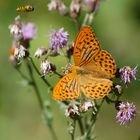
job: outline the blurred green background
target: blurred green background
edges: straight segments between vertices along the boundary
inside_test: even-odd
[[[0,140],[51,140],[51,136],[48,129],[42,119],[38,101],[32,87],[26,85],[17,72],[12,66],[9,61],[9,49],[12,44],[12,38],[9,33],[8,27],[14,20],[14,19],[18,14],[15,10],[17,6],[29,4],[33,5],[35,7],[35,11],[30,13],[19,13],[24,23],[30,21],[35,23],[38,29],[38,33],[36,39],[31,42],[31,55],[33,56],[35,49],[43,45],[48,47],[49,33],[52,28],[59,29],[57,28],[63,27],[69,32],[71,41],[75,39],[76,35],[76,28],[72,21],[69,18],[60,16],[57,12],[48,12],[47,7],[48,0],[9,0],[1,0],[0,5],[0,40],[1,44],[0,59],[0,125]],[[140,0],[131,1],[133,0],[107,0],[100,3],[100,7],[97,15],[94,21],[93,26],[97,37],[101,44],[102,48],[108,50],[116,60],[118,67],[121,67],[125,65],[129,65],[133,67],[140,63]],[[137,107],[137,117],[128,127],[122,126],[115,122],[115,117],[116,113],[114,106],[105,104],[101,111],[96,127],[97,140],[137,140],[140,135],[140,117],[139,113],[140,107],[140,91],[139,70],[137,81],[134,81],[129,87],[125,89],[123,97],[124,101],[134,102]],[[65,119],[64,112],[55,101],[51,101],[53,105],[54,120],[53,124],[59,140],[65,139],[70,140],[70,136],[67,132],[67,120]],[[50,98],[50,95],[47,95],[47,88],[37,75],[36,78],[44,99]],[[52,59],[53,63],[58,63],[62,66],[64,64],[60,64],[62,57],[57,57],[61,59]],[[52,84],[56,83],[57,79],[53,77],[50,79]],[[39,67],[39,61],[35,61]]]

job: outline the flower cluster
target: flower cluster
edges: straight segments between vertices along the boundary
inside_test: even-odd
[[[58,0],[51,0],[51,1],[48,5],[48,10],[50,11],[54,10],[58,10],[61,15],[67,15],[74,19],[76,19],[80,14],[81,9],[87,11],[88,13],[95,12],[97,11],[99,3],[100,0],[82,0],[84,1],[78,0],[72,0],[69,6],[66,6],[62,1]]]
[[[34,24],[29,22],[30,23],[25,24],[21,22],[20,16],[18,16],[15,18],[15,22],[13,24],[9,25],[10,33],[13,37],[13,43],[11,48],[10,49],[10,60],[12,64],[16,66],[17,65],[18,65],[21,59],[26,57],[29,56],[29,52],[28,50],[30,43],[31,40],[34,39],[34,38],[36,34],[36,28]]]
[[[83,113],[88,112],[89,109],[92,109],[93,114],[96,114],[97,109],[95,104],[94,101],[86,100],[82,101],[80,104],[72,103],[74,104],[69,104],[66,108],[65,113],[66,117],[69,117],[74,119],[81,115]]]

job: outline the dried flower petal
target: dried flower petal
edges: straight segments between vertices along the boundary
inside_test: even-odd
[[[80,115],[78,107],[74,104],[73,105],[69,105],[65,111],[66,118],[67,117],[69,117],[74,118]]]
[[[59,5],[59,1],[57,0],[51,0],[51,1],[48,5],[48,9],[49,11],[56,10],[57,9]]]
[[[72,0],[71,4],[70,5],[70,16],[73,18],[77,18],[80,12],[81,5],[80,4],[80,0]]]
[[[45,60],[41,62],[40,68],[43,75],[44,76],[50,73],[51,73],[55,72],[56,68],[56,66],[47,60]]]
[[[82,104],[80,106],[80,110],[81,112],[85,112],[89,110],[91,108],[93,108],[96,112],[97,110],[97,109],[95,105],[94,101],[86,101],[82,102]],[[94,111],[94,113],[95,113],[95,112]]]
[[[97,10],[99,5],[99,0],[84,0],[83,3],[82,8],[88,12],[90,13]]]
[[[46,54],[47,54],[48,50],[47,48],[38,48],[35,53],[34,56],[39,59],[40,57]]]
[[[21,45],[18,46],[20,47],[15,47],[14,54],[15,57],[19,60],[22,58],[24,58],[28,56],[29,54],[29,53],[26,48],[25,48]]]

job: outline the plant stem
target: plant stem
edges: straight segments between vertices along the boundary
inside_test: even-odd
[[[32,69],[28,61],[26,61],[26,63],[29,73],[30,77],[32,82],[31,82],[37,96],[41,109],[43,110],[44,105],[43,104],[43,100],[42,99],[38,88],[33,75]]]
[[[49,126],[49,129],[51,133],[53,140],[57,140],[57,137],[55,132],[52,126],[53,125]]]
[[[84,135],[84,129],[83,124],[81,118],[79,118],[78,121],[79,126],[81,134]]]
[[[92,123],[90,124],[88,129],[87,132],[86,137],[88,138],[92,130],[92,128],[95,123],[97,119],[97,116],[100,110],[103,103],[105,99],[103,98],[99,106],[98,105],[98,109],[94,117],[93,115],[90,121]]]
[[[57,72],[57,71],[53,72],[61,78],[64,76],[60,74]]]
[[[74,140],[75,133],[76,121],[77,120],[73,120],[73,133],[71,133],[71,140]]]
[[[29,73],[31,79],[31,83],[34,89],[37,96],[38,102],[39,100],[40,107],[42,111],[44,110],[44,106],[43,101],[41,97],[41,95],[38,88],[34,78],[31,66],[29,63],[29,62],[27,59],[26,63]],[[56,134],[52,126],[53,125],[48,125],[50,132],[52,136],[53,140],[57,140]]]
[[[15,68],[20,75],[24,80],[29,81],[29,80],[22,72],[22,70],[21,72],[19,68]]]

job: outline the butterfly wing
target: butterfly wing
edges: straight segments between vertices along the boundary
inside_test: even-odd
[[[77,75],[73,73],[70,73],[64,76],[64,77],[60,79],[58,83],[56,85],[53,91],[52,95],[54,99],[59,100],[64,100],[73,99],[77,99],[79,97],[80,93],[80,88],[78,82],[78,77]]]
[[[100,49],[99,43],[95,37],[95,36],[92,29],[90,27],[86,26],[84,26],[80,31],[78,35],[77,36],[74,46],[74,61],[75,65],[80,66],[84,65],[88,63],[99,53]]]
[[[83,74],[80,80],[81,90],[84,94],[86,96],[93,99],[97,99],[102,98],[108,95],[112,88],[113,84],[111,80],[107,79],[99,78],[95,78],[91,75],[87,74],[84,75]]]
[[[111,55],[106,51],[100,49],[99,43],[95,37],[95,36],[91,28],[87,26],[84,26],[80,31],[76,39],[74,47],[74,59],[75,65],[80,66],[78,67],[83,67],[85,70],[92,71],[94,76],[99,78],[112,78],[115,76],[116,70],[116,66],[115,61]]]
[[[105,50],[101,50],[92,60],[92,61],[89,62],[91,63],[88,63],[83,66],[82,67],[86,70],[92,72],[92,73],[94,77],[103,78],[113,78],[115,76],[116,72],[116,65],[115,61],[111,55],[106,51]]]

